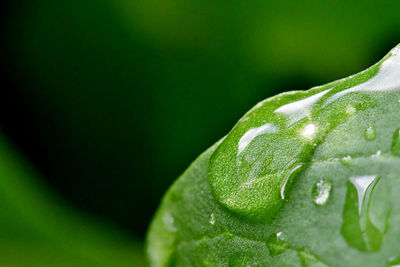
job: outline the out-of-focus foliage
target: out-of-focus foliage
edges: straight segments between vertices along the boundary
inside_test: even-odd
[[[25,106],[27,112],[16,115],[19,105],[9,104],[2,117],[15,116],[3,127],[27,152],[29,157],[45,175],[48,181],[81,208],[109,217],[142,236],[163,192],[193,158],[226,132],[233,124],[237,117],[258,101],[283,90],[303,89],[354,73],[373,63],[381,52],[392,46],[398,36],[400,2],[391,0],[375,1],[256,1],[142,0],[134,1],[118,0],[114,1],[102,0],[80,1],[20,0],[9,13],[5,32],[8,75],[15,88],[16,99]],[[28,127],[32,129],[29,135],[20,130]],[[28,125],[20,126],[24,120]]]
[[[12,150],[1,134],[0,139],[0,266],[117,266],[146,266],[142,252],[141,247],[121,232],[114,229],[72,209],[48,191],[34,170],[18,155]]]

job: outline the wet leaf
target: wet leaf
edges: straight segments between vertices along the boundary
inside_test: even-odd
[[[175,183],[165,196],[152,224],[148,237],[148,254],[153,266],[386,266],[400,255],[400,205],[396,194],[400,189],[400,159],[397,152],[400,121],[400,46],[397,46],[377,64],[358,74],[310,90],[284,93],[268,99],[258,104],[241,118],[228,135],[201,155]]]

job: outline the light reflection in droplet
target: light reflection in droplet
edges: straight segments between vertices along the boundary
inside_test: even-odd
[[[332,89],[327,89],[329,90],[326,90],[306,98],[301,100],[284,105],[274,111],[276,113],[278,113],[284,115],[288,118],[288,124],[290,125],[309,115],[311,113],[311,109],[314,104]]]
[[[350,181],[355,187],[357,191],[358,195],[358,206],[359,212],[361,215],[363,201],[367,190],[370,185],[377,179],[377,176],[375,175],[367,175],[363,176],[356,176],[350,177]]]
[[[308,138],[308,139],[313,137],[315,135],[317,128],[313,123],[310,123],[308,124],[303,128],[302,133],[301,133],[303,137]]]
[[[239,141],[238,146],[238,155],[257,137],[264,134],[270,133],[274,133],[278,132],[278,130],[277,126],[271,123],[267,123],[257,128],[253,128],[249,130],[243,135]]]
[[[209,223],[212,225],[214,225],[216,221],[215,222],[215,217],[214,213],[211,213]]]
[[[324,180],[319,180],[314,186],[312,191],[312,195],[313,201],[316,205],[321,206],[325,204],[328,200],[330,195],[330,192],[332,188],[332,184],[330,181]]]

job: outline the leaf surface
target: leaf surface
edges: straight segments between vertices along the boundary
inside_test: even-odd
[[[394,265],[400,254],[400,204],[397,197],[400,187],[399,129],[400,125],[400,46],[397,46],[378,63],[365,71],[341,80],[305,91],[289,92],[268,99],[258,104],[241,118],[228,135],[201,155],[175,183],[165,196],[152,224],[148,236],[148,255],[153,266],[387,266]]]

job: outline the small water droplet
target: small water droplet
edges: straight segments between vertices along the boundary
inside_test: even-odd
[[[209,223],[212,225],[214,225],[216,221],[215,222],[215,217],[214,213],[211,213]]]
[[[326,180],[321,180],[314,184],[312,191],[312,197],[313,201],[315,204],[320,206],[325,204],[328,201],[332,187],[332,183],[330,181]]]
[[[177,230],[175,226],[175,221],[173,217],[172,217],[170,213],[166,212],[168,213],[165,213],[163,217],[163,221],[167,229],[172,232],[176,232]]]
[[[275,256],[280,254],[284,252],[288,249],[290,249],[290,245],[285,239],[283,232],[279,232],[277,233],[272,235],[268,238],[267,242],[267,246],[269,250],[271,256]]]
[[[374,126],[370,126],[366,128],[364,135],[367,140],[370,141],[374,140],[376,137],[376,130]]]
[[[376,153],[371,156],[373,157],[379,157],[382,153],[382,151],[381,150],[377,150],[377,152]]]
[[[340,161],[342,164],[346,166],[350,166],[352,164],[353,160],[351,156],[349,155],[346,156],[340,159]]]
[[[281,231],[280,231],[276,233],[276,240],[280,241],[279,240],[287,242],[287,236]]]
[[[394,155],[399,156],[400,156],[400,128],[396,130],[393,136],[391,150]]]

